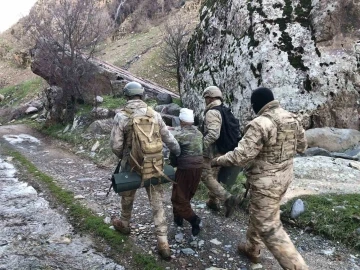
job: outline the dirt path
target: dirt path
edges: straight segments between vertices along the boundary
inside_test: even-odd
[[[13,165],[11,159],[5,160],[0,156],[0,261],[0,269],[91,269],[122,270],[126,268],[115,263],[110,259],[106,258],[95,250],[93,241],[88,237],[74,233],[73,228],[66,219],[66,216],[53,209],[47,200],[32,187],[26,183],[19,180],[19,176],[17,171]]]
[[[90,161],[81,158],[60,147],[52,141],[31,129],[22,125],[0,127],[0,142],[9,144],[24,155],[42,171],[54,177],[59,185],[83,197],[81,201],[95,212],[104,217],[106,221],[113,215],[119,215],[119,197],[112,192],[108,198],[105,197],[109,184],[108,178],[111,173],[111,169],[99,168]],[[171,187],[164,184],[165,194],[165,206],[169,227],[169,238],[171,247],[173,251],[173,260],[167,264],[167,269],[205,269],[213,267],[228,269],[251,269],[249,262],[243,257],[236,254],[237,243],[245,239],[247,216],[242,212],[237,213],[232,219],[223,219],[223,212],[215,214],[207,210],[203,202],[194,201],[198,215],[203,218],[203,230],[199,237],[194,240],[191,236],[191,230],[187,223],[183,229],[176,228],[172,222],[172,210],[170,198]],[[349,250],[342,245],[292,228],[286,227],[293,241],[311,269],[321,270],[360,269],[360,262],[355,251]],[[148,254],[156,254],[156,240],[153,233],[153,225],[151,212],[145,190],[139,190],[135,201],[132,222],[132,232],[129,239]],[[269,252],[265,251],[262,256],[264,269],[275,270],[281,269],[277,262]],[[26,134],[33,137],[19,136],[21,134]],[[183,253],[189,252],[190,256]]]

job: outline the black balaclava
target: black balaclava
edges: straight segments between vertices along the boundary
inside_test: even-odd
[[[261,87],[262,88],[258,88],[252,93],[251,98],[251,102],[254,112],[257,114],[265,105],[274,100],[274,96],[271,90],[270,89]]]

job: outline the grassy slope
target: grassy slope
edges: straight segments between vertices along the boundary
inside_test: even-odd
[[[327,195],[309,196],[302,196],[301,198],[304,202],[306,207],[306,211],[300,215],[300,217],[294,221],[290,220],[291,207],[295,200],[294,198],[282,207],[283,212],[282,219],[286,222],[290,222],[297,226],[309,230],[313,230],[316,234],[321,234],[333,240],[340,241],[349,246],[360,250],[360,198],[359,194],[346,194],[344,195],[332,194]]]
[[[161,64],[161,60],[159,56],[161,51],[160,46],[162,37],[161,26],[157,27],[152,27],[147,31],[143,33],[137,33],[129,34],[116,41],[108,44],[98,57],[99,58],[116,66],[124,68],[129,61],[133,60],[136,56],[141,55],[139,59],[133,62],[130,66],[128,70],[135,75],[148,79],[169,89],[176,91],[176,80],[168,74],[162,71],[159,67]]]
[[[8,86],[4,88],[0,89],[0,94],[4,95],[6,101],[1,104],[2,105],[8,105],[17,106],[21,104],[22,103],[27,102],[37,97],[41,92],[42,88],[45,84],[44,80],[39,77],[26,81],[14,86]]]
[[[130,72],[140,77],[148,79],[173,91],[177,91],[177,83],[175,77],[165,72],[161,69],[162,63],[161,56],[162,39],[164,34],[163,26],[167,23],[167,19],[178,15],[188,20],[192,28],[195,28],[198,22],[198,10],[189,11],[184,8],[182,9],[173,11],[169,15],[158,22],[141,33],[134,33],[128,34],[113,42],[106,44],[105,48],[98,57],[103,60],[122,68],[127,66],[127,62],[134,60],[135,57],[141,55],[138,59],[132,63],[128,69]]]

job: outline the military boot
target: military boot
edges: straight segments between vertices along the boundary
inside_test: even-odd
[[[170,260],[171,258],[171,251],[169,247],[168,242],[159,242],[158,240],[157,249],[158,247],[158,252],[162,259],[166,260]]]
[[[225,206],[225,217],[229,217],[233,214],[235,209],[239,204],[240,200],[241,202],[241,197],[232,195],[227,199],[226,199],[224,204]]]
[[[199,218],[196,214],[192,219],[191,217],[190,223],[192,227],[192,234],[193,236],[197,236],[200,232],[200,226],[199,226],[201,222],[200,216]]]
[[[260,249],[257,253],[259,254],[255,255],[249,252],[248,251],[246,248],[246,244],[242,243],[238,245],[238,252],[241,254],[245,255],[252,263],[257,264],[261,262],[260,257]]]
[[[206,203],[206,206],[210,209],[214,211],[219,211],[220,209],[220,207],[219,202],[209,199]]]
[[[126,235],[130,234],[130,227],[125,225],[120,219],[114,219],[112,222],[113,227],[114,225],[115,230],[120,232],[121,233]]]

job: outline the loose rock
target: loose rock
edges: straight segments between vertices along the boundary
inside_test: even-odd
[[[193,249],[189,248],[184,248],[186,249],[181,249],[181,252],[185,254],[186,255],[191,255],[195,254],[195,251]]]
[[[216,245],[221,245],[221,242],[219,241],[215,238],[215,239],[210,240],[210,242]]]
[[[305,210],[305,206],[303,201],[301,199],[297,199],[292,206],[291,213],[291,218],[294,219],[298,218]]]

